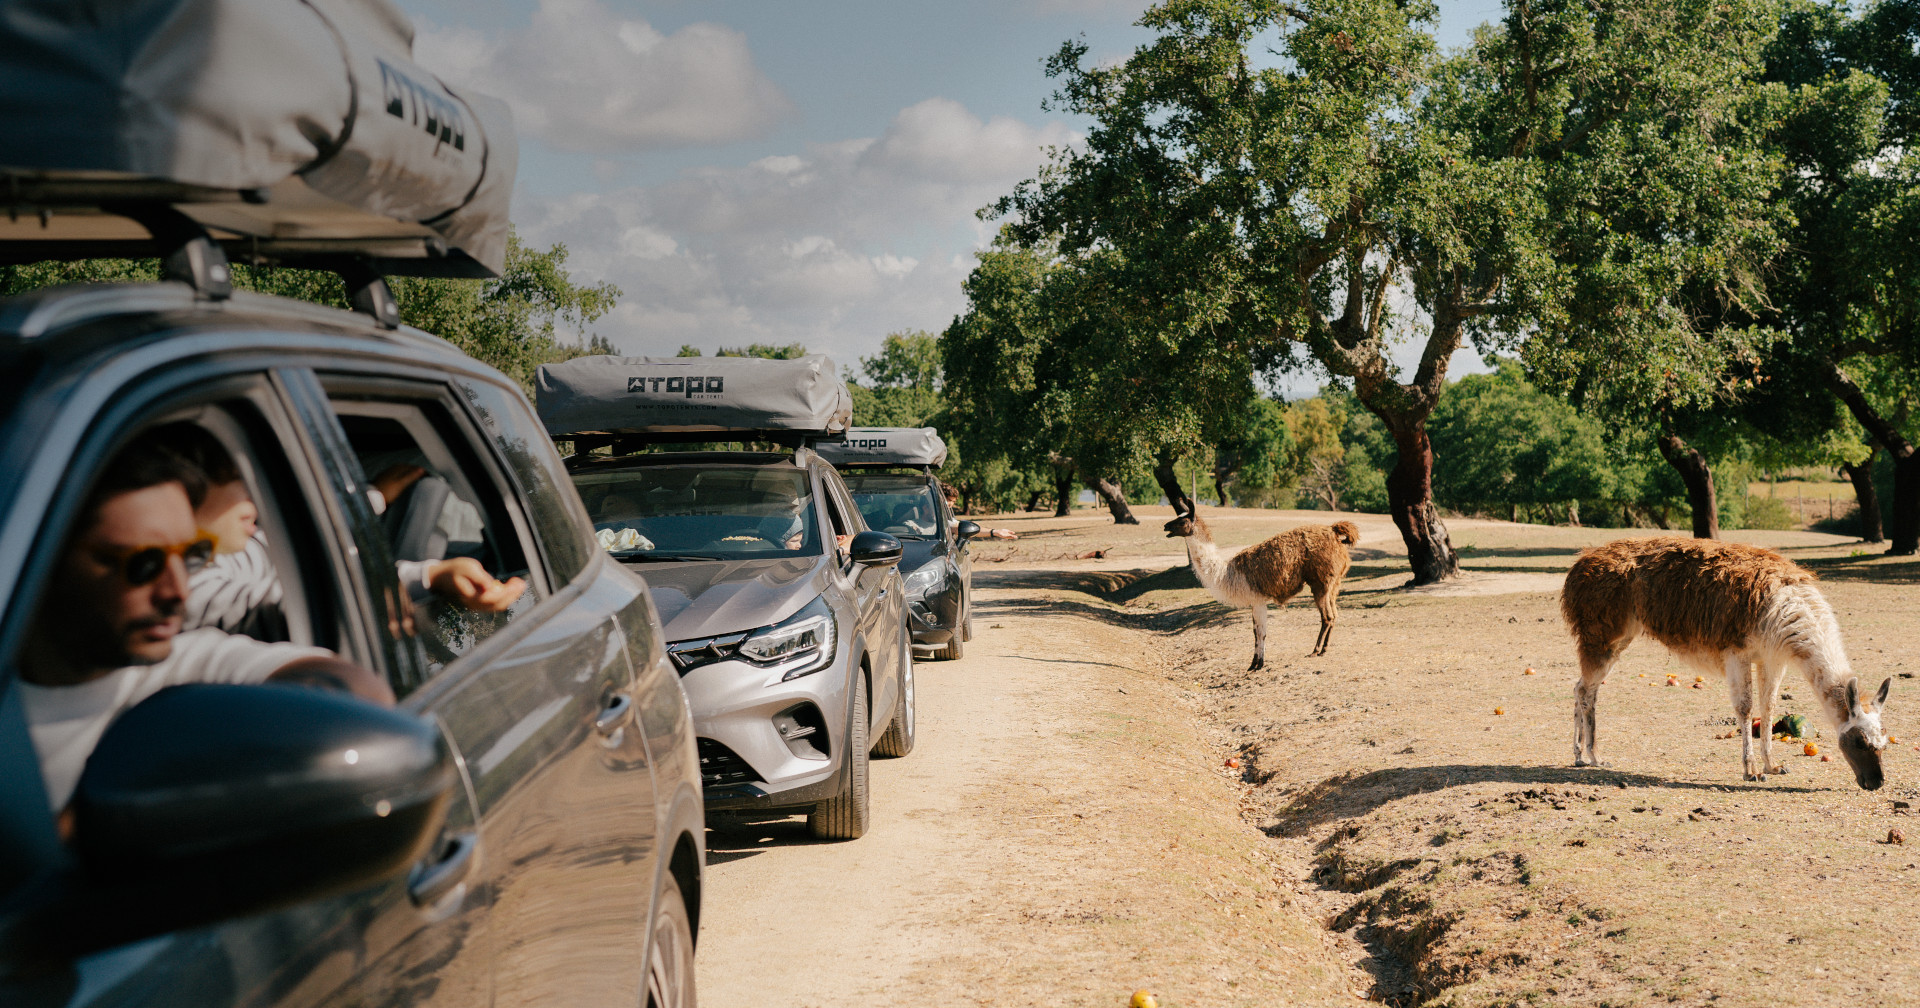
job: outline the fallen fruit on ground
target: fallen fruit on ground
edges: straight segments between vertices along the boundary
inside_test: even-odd
[[[1819,749],[1817,745],[1810,741],[1803,744],[1803,755],[1812,756],[1819,755]]]
[[[1889,844],[1904,844],[1904,834],[1899,828],[1894,828],[1889,830],[1887,838],[1885,842]]]
[[[1524,670],[1523,675],[1536,675],[1534,668],[1529,667]]]
[[[1822,755],[1819,757],[1822,762],[1826,762],[1830,761],[1830,756],[1826,755]]]
[[[1130,1008],[1158,1008],[1158,1001],[1156,995],[1149,991],[1142,989],[1134,992],[1128,1004]]]
[[[1229,757],[1223,763],[1224,766],[1231,769],[1240,767],[1241,763],[1237,758]]]
[[[1493,712],[1496,715],[1503,715],[1504,713],[1503,708],[1496,707]]]

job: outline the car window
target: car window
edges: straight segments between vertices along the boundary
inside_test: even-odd
[[[541,597],[540,578],[533,575],[520,531],[525,521],[511,495],[503,492],[495,474],[477,455],[467,430],[437,393],[405,398],[329,392],[333,410],[374,496],[391,557],[396,561],[406,599],[396,601],[405,611],[399,625],[412,631],[428,654],[429,672],[451,662],[531,609]],[[519,576],[529,586],[499,612],[466,604],[439,578],[444,571],[473,564],[486,576],[503,582]]]
[[[502,387],[475,381],[463,381],[455,383],[510,472],[540,548],[546,554],[550,587],[555,590],[572,580],[584,567],[596,547],[577,496],[555,474],[560,460],[524,401]]]
[[[931,539],[940,537],[940,512],[936,495],[924,476],[896,474],[859,474],[844,478],[855,504],[869,528],[905,538]]]
[[[862,530],[857,514],[844,490],[831,475],[823,475],[822,481],[828,513],[828,520],[833,532],[837,559],[843,566],[850,562],[850,541],[852,536]]]
[[[17,613],[29,613],[28,646],[15,659],[30,735],[52,806],[64,806],[93,747],[118,715],[168,685],[201,682],[256,683],[289,662],[315,655],[313,645],[346,652],[340,551],[325,533],[301,485],[293,450],[250,400],[238,399],[170,410],[139,424],[101,450],[79,453],[96,467],[55,506],[60,514],[76,518],[42,560],[49,574]],[[258,395],[266,396],[264,383],[234,379]]]
[[[695,465],[650,465],[621,470],[574,472],[573,479],[602,546],[622,559],[637,562],[682,559],[746,559],[820,555],[821,543],[806,472],[783,466]]]

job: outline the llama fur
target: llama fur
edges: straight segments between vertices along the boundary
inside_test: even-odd
[[[1562,614],[1575,640],[1581,676],[1575,688],[1575,766],[1597,765],[1595,726],[1598,690],[1626,647],[1644,633],[1663,644],[1686,665],[1726,681],[1738,723],[1745,779],[1761,780],[1776,767],[1771,758],[1773,703],[1787,665],[1798,665],[1838,738],[1859,786],[1872,791],[1884,783],[1880,754],[1887,742],[1879,719],[1892,682],[1889,677],[1872,698],[1861,697],[1832,609],[1818,588],[1813,574],[1771,550],[1749,545],[1678,537],[1620,540],[1584,551],[1569,570],[1561,596]],[[1756,716],[1762,723],[1762,738],[1754,739],[1749,727]]]
[[[1329,526],[1311,525],[1294,528],[1227,556],[1216,545],[1207,526],[1193,511],[1182,515],[1176,508],[1176,516],[1164,526],[1168,537],[1185,537],[1191,567],[1200,583],[1222,604],[1236,608],[1249,608],[1253,614],[1255,649],[1249,671],[1263,668],[1268,601],[1283,605],[1304,586],[1310,587],[1321,618],[1321,628],[1311,655],[1325,654],[1336,617],[1336,601],[1341,581],[1350,566],[1349,546],[1357,542],[1358,528],[1350,521],[1341,521]]]

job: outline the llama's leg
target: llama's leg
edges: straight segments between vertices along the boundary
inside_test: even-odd
[[[1743,655],[1725,655],[1723,659],[1723,666],[1735,714],[1739,736],[1742,742],[1742,757],[1744,780],[1762,782],[1769,767],[1756,763],[1755,742],[1752,731],[1754,678],[1749,675],[1749,663]],[[1767,726],[1762,725],[1763,733]]]
[[[1252,606],[1254,630],[1254,655],[1248,671],[1260,670],[1264,665],[1264,653],[1267,631],[1267,600],[1258,598]]]
[[[1575,723],[1576,727],[1575,766],[1603,766],[1597,756],[1597,698],[1599,689],[1628,642],[1624,640],[1610,643],[1590,645],[1582,641],[1578,649],[1581,677],[1575,688]]]
[[[1755,679],[1758,715],[1762,723],[1761,753],[1763,766],[1768,773],[1779,773],[1783,768],[1773,762],[1771,758],[1772,726],[1774,722],[1772,710],[1785,669],[1785,663],[1769,659],[1757,664]]]
[[[1337,614],[1335,604],[1338,588],[1337,581],[1333,584],[1314,586],[1313,596],[1321,618],[1321,626],[1312,655],[1323,655],[1326,651]]]

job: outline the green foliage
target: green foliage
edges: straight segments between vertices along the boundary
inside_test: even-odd
[[[745,357],[784,360],[796,359],[807,355],[808,349],[800,343],[793,343],[781,345],[758,343],[753,343],[740,347],[719,347],[713,356],[720,357]],[[687,353],[693,348],[683,344],[679,356],[700,356],[699,352]]]
[[[402,322],[439,336],[529,388],[538,364],[612,346],[598,337],[584,347],[558,340],[561,325],[580,330],[612,309],[621,292],[608,282],[586,287],[573,283],[566,271],[567,247],[558,244],[543,253],[528,248],[511,236],[503,275],[490,281],[400,277],[388,279],[401,308]],[[0,267],[0,297],[56,283],[150,281],[159,279],[156,261],[102,259]],[[317,271],[237,265],[233,272],[236,287],[345,308],[344,288],[336,275]]]
[[[947,407],[942,391],[940,340],[936,335],[921,330],[888,334],[878,355],[861,358],[862,376],[848,375],[854,402],[854,420],[859,426],[886,427],[939,426],[935,421]]]
[[[1599,423],[1577,413],[1564,399],[1543,394],[1527,381],[1517,361],[1501,359],[1494,374],[1469,375],[1452,385],[1430,423],[1436,454],[1435,477],[1437,498],[1453,510],[1497,512],[1513,505],[1555,504],[1571,500],[1619,498],[1623,496]]]

